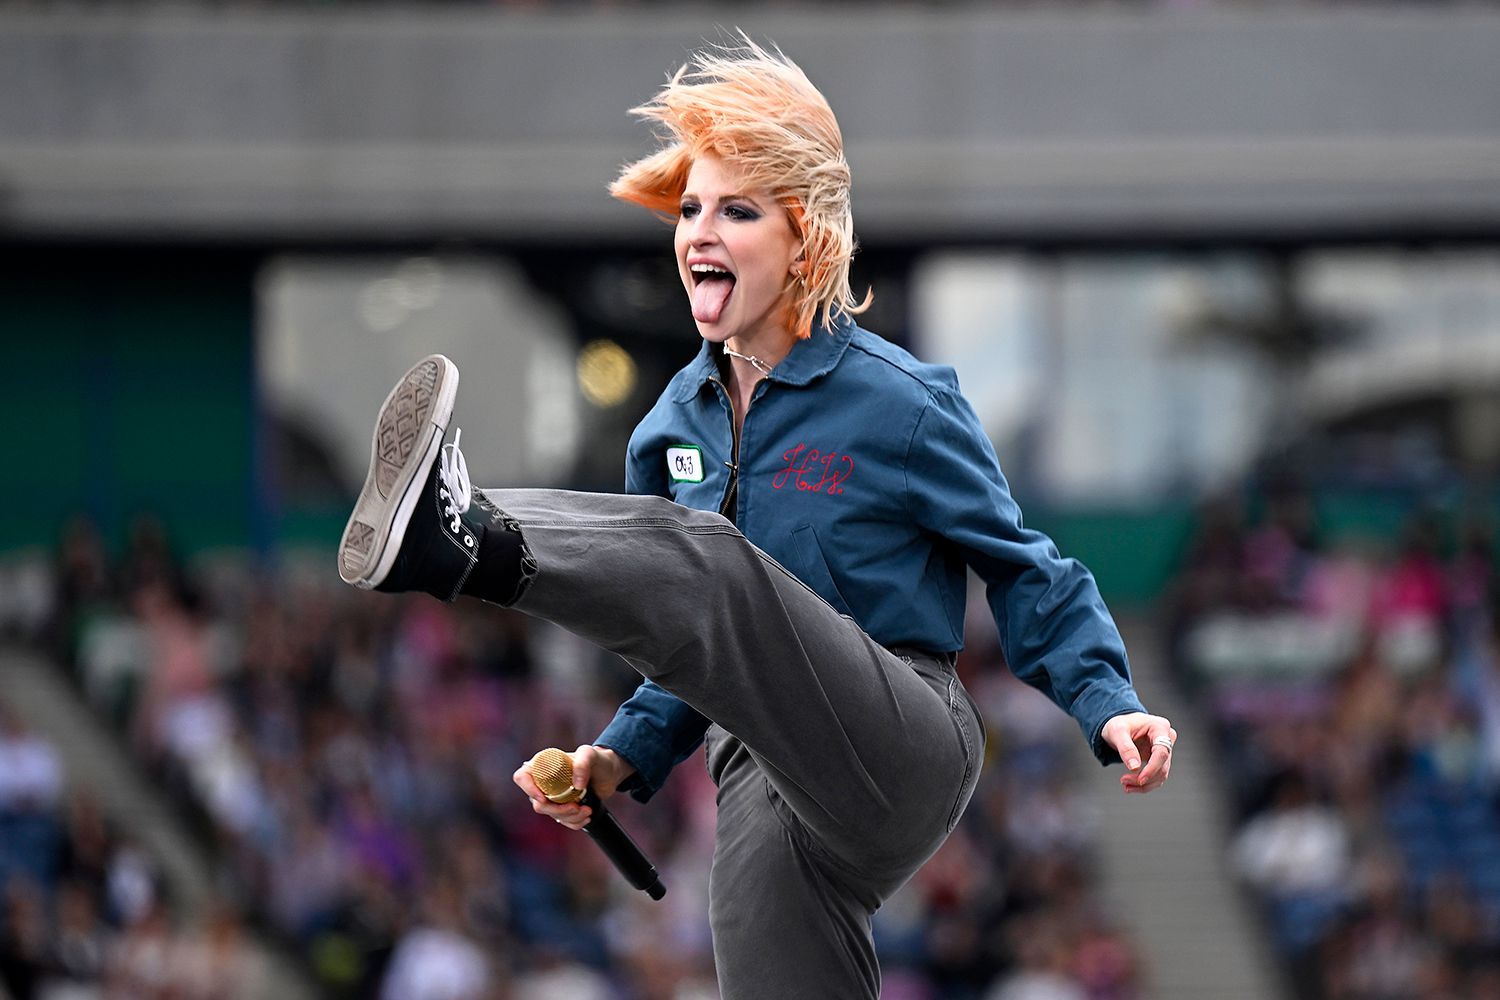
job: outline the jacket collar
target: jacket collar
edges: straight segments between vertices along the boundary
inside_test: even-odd
[[[842,316],[830,327],[818,328],[808,339],[799,341],[782,361],[774,367],[768,377],[771,381],[800,386],[807,384],[831,371],[842,357],[852,340],[856,325],[850,316]],[[692,399],[709,381],[719,376],[718,362],[722,355],[721,346],[704,341],[697,355],[684,371],[686,376],[672,398],[679,403]]]

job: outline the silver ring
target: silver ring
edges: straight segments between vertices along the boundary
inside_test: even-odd
[[[1153,746],[1163,746],[1170,754],[1174,747],[1174,743],[1170,738],[1164,737],[1159,737],[1153,741]]]

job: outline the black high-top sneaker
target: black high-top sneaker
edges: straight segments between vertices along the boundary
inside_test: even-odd
[[[441,444],[453,409],[459,375],[457,367],[443,355],[432,355],[419,362],[396,383],[379,411],[373,434],[369,472],[339,546],[338,560],[341,579],[357,587],[390,592],[420,590],[449,602],[457,597],[476,562],[485,531],[485,515],[479,510],[469,513],[473,493],[457,440],[445,447]]]

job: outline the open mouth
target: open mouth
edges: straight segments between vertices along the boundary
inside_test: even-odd
[[[718,321],[733,290],[736,280],[734,275],[726,269],[714,264],[704,263],[693,263],[689,268],[693,283],[691,295],[692,309],[695,320],[706,323],[713,323]]]

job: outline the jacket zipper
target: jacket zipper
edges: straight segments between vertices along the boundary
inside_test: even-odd
[[[730,482],[719,511],[720,514],[737,524],[736,508],[737,502],[738,476],[738,440],[736,435],[734,454],[734,458],[727,464],[730,470]]]
[[[710,378],[721,393],[727,407],[731,426],[732,442],[731,460],[724,462],[730,473],[729,484],[719,508],[719,514],[737,523],[736,510],[738,474],[739,431],[735,428],[733,404],[726,386],[717,378]]]
[[[717,378],[709,379],[717,386],[728,406],[732,437],[732,452],[731,459],[725,463],[730,472],[730,481],[719,509],[719,514],[737,524],[737,505],[740,439],[743,426],[743,420],[737,429],[734,420],[733,403],[726,386]],[[763,390],[757,385],[747,403],[746,419],[755,399]]]

